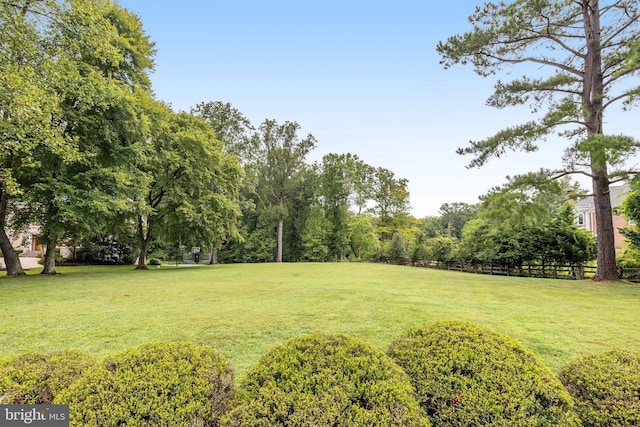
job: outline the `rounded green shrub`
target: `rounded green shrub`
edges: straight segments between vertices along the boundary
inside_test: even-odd
[[[52,403],[57,394],[68,387],[84,371],[98,363],[92,356],[79,351],[66,350],[46,353],[28,353],[16,356],[8,357],[0,361],[0,396],[2,396],[2,403],[9,404],[48,404]]]
[[[428,426],[429,422],[422,414],[414,396],[408,377],[394,362],[381,352],[359,342],[353,338],[342,335],[313,334],[294,339],[265,355],[249,372],[239,389],[235,408],[225,418],[223,426],[317,426]]]
[[[94,425],[105,426],[217,426],[220,416],[227,411],[235,393],[233,369],[223,356],[211,348],[184,343],[156,343],[120,353],[106,359],[103,364],[94,369],[87,370],[68,390],[57,397],[55,403],[70,404],[70,426]]]
[[[612,350],[604,353],[587,356],[572,361],[562,368],[559,374],[560,379],[576,402],[576,408],[584,426],[623,426],[640,425],[640,354],[623,351]]]
[[[420,404],[436,426],[548,426],[571,426],[578,425],[571,398],[560,382],[532,353],[510,338],[471,323],[450,321],[414,328],[391,345],[388,353],[407,373],[412,379]]]

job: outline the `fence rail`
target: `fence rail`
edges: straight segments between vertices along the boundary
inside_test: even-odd
[[[517,266],[511,266],[488,264],[477,264],[458,262],[446,262],[424,261],[414,262],[408,259],[401,259],[399,260],[382,260],[382,262],[393,264],[456,271],[479,274],[522,277],[545,278],[575,280],[591,279],[595,277],[596,271],[596,266],[574,265],[532,264],[525,264]],[[640,283],[640,267],[626,267],[618,269],[620,279],[636,283]]]

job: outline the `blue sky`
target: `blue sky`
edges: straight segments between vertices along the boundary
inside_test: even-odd
[[[324,154],[351,152],[370,164],[392,170],[397,177],[408,179],[413,214],[418,217],[436,214],[443,203],[460,202],[474,203],[493,186],[504,184],[506,176],[539,169],[559,167],[564,144],[558,140],[545,144],[539,152],[532,154],[512,153],[479,169],[465,169],[471,158],[458,156],[454,151],[472,140],[484,139],[502,128],[529,120],[531,115],[526,108],[501,110],[484,106],[496,80],[478,77],[468,65],[444,70],[435,49],[437,42],[469,29],[467,19],[480,0],[181,0],[119,0],[120,4],[141,17],[146,32],[156,44],[156,69],[152,76],[153,88],[158,98],[169,103],[177,110],[188,110],[200,102],[217,101],[230,102],[257,126],[265,119],[298,122],[302,128],[301,137],[311,132],[319,142],[308,161],[320,161]],[[634,112],[616,116],[607,132],[622,133]]]

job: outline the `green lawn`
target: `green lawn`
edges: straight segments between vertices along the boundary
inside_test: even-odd
[[[315,331],[346,333],[385,351],[394,339],[411,326],[445,319],[468,320],[513,337],[537,353],[553,371],[575,356],[613,348],[640,350],[640,286],[621,283],[600,284],[589,281],[567,281],[487,276],[377,264],[300,264],[207,265],[195,268],[164,267],[147,271],[136,271],[129,267],[59,268],[63,274],[53,277],[34,275],[16,279],[0,278],[0,354],[15,354],[31,350],[46,351],[64,348],[80,349],[102,356],[147,342],[181,340],[211,345],[231,360],[240,376],[267,351],[292,337]]]

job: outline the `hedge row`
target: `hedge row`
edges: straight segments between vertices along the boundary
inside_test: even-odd
[[[72,426],[275,426],[509,426],[607,426],[640,425],[640,355],[616,351],[582,358],[569,363],[556,378],[532,353],[510,338],[466,322],[440,322],[432,325],[413,328],[392,344],[386,354],[345,335],[315,334],[296,338],[266,354],[247,374],[236,393],[232,366],[224,357],[209,347],[183,343],[158,343],[119,353],[99,362],[85,353],[70,351],[16,356],[0,360],[0,402],[7,404],[65,403],[70,405]]]

